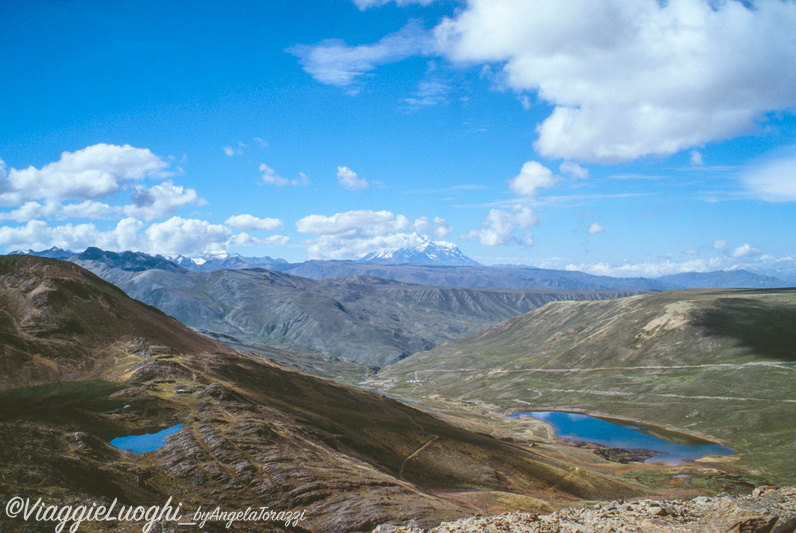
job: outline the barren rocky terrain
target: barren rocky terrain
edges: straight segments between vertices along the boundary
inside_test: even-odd
[[[641,500],[629,502],[619,501],[591,504],[578,508],[565,508],[550,514],[520,513],[466,518],[429,528],[379,526],[373,533],[587,533],[592,532],[637,533],[792,533],[796,528],[796,487],[777,488],[770,486],[758,487],[751,495],[741,497],[723,496],[711,498],[699,497],[688,500]]]

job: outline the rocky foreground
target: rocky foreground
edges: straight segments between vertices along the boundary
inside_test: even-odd
[[[614,502],[560,510],[551,514],[515,513],[485,517],[472,517],[442,524],[432,529],[380,526],[374,533],[549,533],[580,533],[601,532],[624,533],[792,533],[796,530],[796,487],[777,488],[763,485],[747,496],[699,497],[689,500]]]

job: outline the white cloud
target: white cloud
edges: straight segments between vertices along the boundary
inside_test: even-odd
[[[363,11],[369,8],[382,6],[394,1],[396,5],[401,7],[412,4],[418,4],[424,6],[429,5],[436,0],[353,0],[357,7]]]
[[[589,235],[594,235],[605,232],[605,228],[600,224],[595,222],[591,224],[588,230]]]
[[[125,206],[121,209],[127,217],[140,218],[151,220],[172,214],[186,205],[205,202],[199,198],[196,190],[175,185],[170,181],[166,181],[149,188],[142,186],[136,186],[131,197],[133,204]]]
[[[228,157],[232,157],[238,155],[242,155],[243,151],[239,148],[227,147],[223,147],[224,152]]]
[[[257,244],[266,245],[271,245],[280,246],[288,244],[290,242],[290,238],[286,236],[280,235],[275,235],[265,238],[261,239],[257,239]]]
[[[397,32],[386,36],[376,43],[356,46],[350,46],[338,39],[327,40],[315,45],[299,45],[287,50],[298,58],[304,70],[319,82],[340,87],[351,87],[357,79],[383,65],[397,62],[412,56],[426,53],[433,41],[429,35],[416,23],[411,23]]]
[[[701,166],[704,164],[703,157],[700,151],[696,150],[692,150],[690,153],[690,161],[692,166]]]
[[[467,63],[501,64],[504,85],[520,93],[530,91],[555,107],[550,116],[540,124],[535,148],[546,157],[613,163],[649,154],[666,154],[752,131],[757,118],[768,111],[792,108],[796,102],[796,41],[792,36],[796,21],[796,3],[785,1],[760,1],[748,8],[740,1],[672,0],[667,1],[583,0],[472,0],[453,18],[445,18],[434,31],[439,45],[451,59]]]
[[[431,222],[427,217],[418,217],[413,221],[401,214],[396,215],[389,211],[358,210],[335,214],[331,216],[317,215],[309,215],[295,222],[298,232],[319,235],[316,239],[305,242],[310,259],[355,259],[372,252],[388,251],[404,247],[418,246],[429,241],[428,233],[440,238],[453,230],[446,221],[440,217],[434,217]],[[405,233],[412,228],[415,233]]]
[[[731,256],[734,258],[741,258],[754,256],[760,254],[760,249],[753,247],[750,244],[746,243],[733,250]]]
[[[275,218],[261,218],[255,217],[249,214],[244,214],[240,215],[236,215],[229,218],[224,223],[242,231],[265,230],[269,231],[278,229],[282,229],[284,225],[282,220]]]
[[[796,201],[796,156],[777,159],[748,171],[742,179],[747,189],[758,198],[771,202],[783,202]]]
[[[578,164],[570,161],[565,161],[560,164],[559,169],[560,172],[571,177],[581,179],[585,179],[589,177],[589,171],[585,168]]]
[[[145,228],[145,223],[135,218],[127,217],[119,221],[114,228],[104,231],[99,230],[94,224],[65,224],[53,227],[40,220],[32,220],[19,227],[0,226],[0,245],[8,250],[21,249],[45,249],[54,246],[65,249],[80,250],[93,246],[108,250],[134,250],[152,254],[197,256],[207,251],[219,251],[241,246],[266,245],[283,245],[289,242],[289,237],[276,235],[263,239],[255,238],[244,232],[236,234],[229,225],[213,224],[202,220],[173,217],[163,222],[153,224]]]
[[[430,234],[438,238],[443,238],[453,231],[453,227],[449,225],[445,219],[441,217],[435,217],[430,223],[428,218],[420,216],[414,221],[413,226],[416,232],[423,234]]]
[[[535,161],[528,161],[522,166],[520,174],[508,182],[512,192],[521,196],[536,196],[538,187],[551,187],[558,181],[550,169]]]
[[[713,248],[718,251],[723,251],[727,249],[728,245],[727,241],[723,240],[714,240],[713,244]]]
[[[144,232],[145,235],[143,249],[152,253],[154,252],[169,256],[183,255],[187,256],[198,255],[206,251],[218,251],[225,250],[233,246],[251,242],[246,234],[233,235],[232,231],[228,226],[220,224],[213,224],[203,220],[173,217],[163,222],[150,225]]]
[[[301,186],[309,184],[309,177],[303,172],[299,172],[298,177],[292,180],[289,180],[278,175],[276,173],[273,169],[264,163],[262,163],[259,168],[261,173],[261,178],[264,183],[279,186],[293,185],[294,186]]]
[[[52,202],[42,204],[35,201],[27,202],[18,208],[14,210],[0,214],[0,220],[12,220],[20,222],[25,222],[36,219],[54,218],[58,219],[71,218],[85,218],[94,219],[111,218],[121,213],[121,208],[90,200],[85,200],[81,202],[64,204]]]
[[[145,178],[166,178],[168,164],[147,149],[103,144],[97,144],[75,152],[64,152],[59,160],[38,169],[32,166],[22,170],[11,169],[0,185],[0,205],[19,207],[0,214],[0,219],[24,222],[36,219],[61,219],[65,218],[104,219],[125,216],[149,220],[168,215],[187,205],[204,203],[195,190],[177,186],[168,180],[151,187],[136,183]],[[117,195],[126,190],[131,190],[131,205],[112,205],[99,201]]]
[[[358,177],[357,173],[345,166],[337,166],[337,176],[338,182],[346,188],[352,190],[361,190],[369,187],[370,183],[366,180]]]
[[[14,220],[25,224],[16,227],[0,226],[0,245],[8,249],[57,247],[77,250],[92,246],[110,250],[138,250],[153,254],[182,255],[200,254],[205,251],[260,244],[284,244],[290,240],[284,236],[272,236],[266,239],[258,239],[247,234],[244,229],[280,229],[283,225],[279,219],[262,219],[247,215],[232,217],[224,224],[214,224],[201,220],[176,217],[146,227],[145,222],[170,215],[189,204],[205,204],[194,189],[178,186],[169,179],[150,186],[140,182],[146,178],[165,179],[169,174],[166,163],[146,149],[99,144],[74,152],[64,152],[59,160],[39,169],[32,167],[22,170],[12,169],[6,173],[4,165],[0,159],[0,204],[17,207],[0,213],[0,220]],[[104,226],[102,230],[92,223],[51,225],[45,219],[73,219],[119,219],[114,227]],[[130,191],[130,203],[126,205],[111,205],[100,200],[111,199],[125,191]],[[233,223],[245,231],[234,232]],[[307,180],[303,173],[296,182]]]
[[[70,199],[85,200],[95,200],[108,197],[122,191],[129,183],[148,177],[166,177],[165,169],[169,165],[147,149],[135,148],[129,145],[119,146],[104,144],[97,144],[75,152],[63,152],[60,159],[39,169],[32,166],[22,170],[10,169],[0,185],[0,205],[7,206],[21,205],[31,201],[44,200],[48,203],[55,203]]]
[[[289,184],[289,180],[278,175],[276,173],[273,169],[264,163],[262,163],[259,168],[259,170],[262,174],[261,173],[261,178],[264,183],[270,184],[278,186],[284,186]]]
[[[404,215],[395,215],[389,211],[356,210],[342,213],[337,213],[331,216],[317,215],[310,215],[296,221],[296,228],[301,233],[308,233],[320,235],[333,235],[350,237],[382,235],[402,231],[410,227],[410,220]]]
[[[724,263],[717,259],[707,259],[700,258],[683,261],[666,260],[658,261],[648,261],[618,265],[614,265],[604,262],[592,264],[568,264],[565,269],[571,271],[580,271],[595,275],[618,277],[646,277],[651,278],[688,272],[707,272],[721,269]]]
[[[0,245],[10,249],[44,249],[54,246],[65,249],[81,250],[91,246],[95,246],[105,249],[122,250],[141,249],[136,233],[144,224],[136,219],[121,219],[113,229],[104,232],[97,229],[94,224],[66,224],[58,226],[49,226],[46,222],[39,220],[31,220],[22,226],[16,227],[0,226]]]
[[[480,243],[485,246],[497,246],[515,243],[530,245],[533,241],[532,234],[524,230],[538,224],[538,219],[530,207],[520,204],[514,206],[512,211],[496,209],[491,209],[481,224],[482,228],[478,230],[472,230],[461,237],[467,239],[478,238]]]

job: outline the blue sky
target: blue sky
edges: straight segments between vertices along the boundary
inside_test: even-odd
[[[289,259],[355,259],[368,253],[432,239],[456,243],[465,254],[485,264],[511,263],[628,276],[739,268],[796,278],[796,45],[795,1],[617,0],[354,0],[193,2],[32,0],[0,3],[0,162],[0,246],[2,250],[88,247],[188,256],[219,250]]]

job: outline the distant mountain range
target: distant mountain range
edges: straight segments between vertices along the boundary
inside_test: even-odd
[[[169,259],[174,263],[181,267],[194,272],[212,272],[218,270],[234,270],[254,268],[264,268],[273,269],[284,265],[288,265],[287,261],[283,259],[274,259],[270,257],[246,257],[239,254],[229,254],[225,252],[218,253],[206,253],[201,256],[192,258],[183,256],[179,256]]]
[[[743,269],[702,273],[694,272],[651,278],[640,277],[628,278],[593,275],[577,271],[546,269],[522,266],[484,266],[463,255],[457,247],[449,243],[427,240],[420,245],[367,255],[357,261],[341,260],[311,260],[300,263],[290,263],[283,259],[248,257],[237,254],[209,253],[193,258],[182,256],[168,258],[135,252],[118,253],[122,262],[129,262],[125,270],[139,269],[134,265],[170,269],[165,262],[193,272],[263,268],[318,280],[343,276],[367,276],[416,284],[452,287],[559,290],[632,290],[655,291],[695,288],[783,288],[796,285],[793,281],[749,272]],[[67,260],[91,259],[85,254],[99,254],[101,250],[91,247],[81,254],[56,248],[41,251],[15,251],[8,255],[23,254]]]
[[[57,249],[25,253],[70,260],[123,289],[128,295],[156,307],[202,333],[233,346],[277,346],[313,352],[324,357],[365,365],[360,373],[368,372],[366,367],[384,367],[412,354],[475,333],[480,329],[537,308],[551,301],[608,299],[646,292],[698,286],[701,282],[709,286],[737,284],[747,287],[771,287],[782,283],[778,280],[742,271],[684,275],[658,279],[594,276],[579,272],[504,267],[360,263],[351,261],[309,261],[298,265],[268,258],[246,258],[235,255],[209,255],[202,261],[173,260],[137,252],[119,253],[90,248],[79,254]],[[282,362],[327,376],[322,357],[306,367],[299,356]],[[214,269],[223,264],[234,266],[267,264],[271,267]],[[437,255],[450,249],[428,246],[425,251]]]
[[[426,286],[364,276],[346,276],[316,280],[267,269],[221,270],[210,272],[191,272],[163,258],[130,252],[120,254],[91,248],[68,259],[119,287],[132,297],[154,306],[200,332],[226,343],[240,345],[261,344],[313,351],[329,357],[379,367],[392,363],[411,354],[472,333],[501,320],[524,313],[555,300],[614,298],[634,294],[634,291],[557,291],[530,289],[517,290]]]

